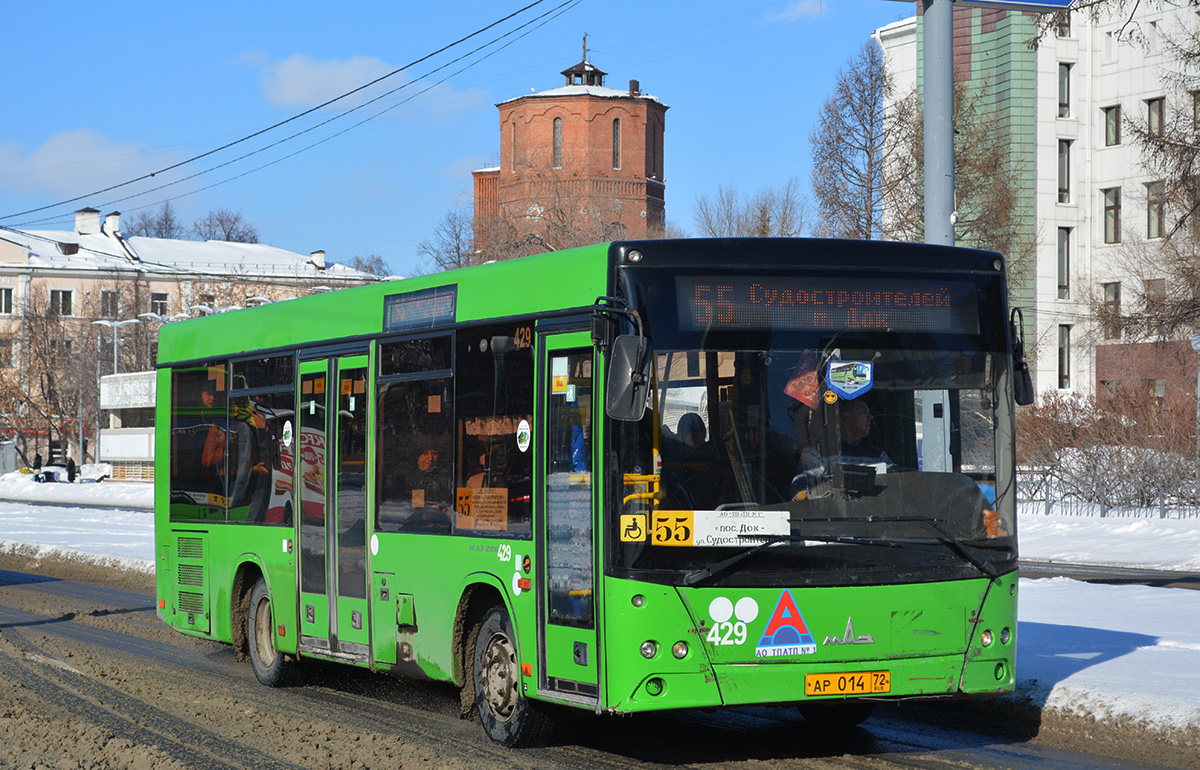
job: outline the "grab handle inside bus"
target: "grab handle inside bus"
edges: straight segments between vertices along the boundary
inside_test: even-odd
[[[608,415],[614,419],[625,421],[639,421],[644,414],[650,383],[650,366],[651,362],[650,347],[645,337],[638,335],[620,335],[613,342],[608,358],[608,376],[606,388],[606,410]]]

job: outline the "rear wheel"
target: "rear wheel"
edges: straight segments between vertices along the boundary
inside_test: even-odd
[[[262,684],[273,687],[279,686],[284,682],[290,666],[284,655],[276,650],[274,644],[274,625],[272,606],[268,589],[264,580],[260,578],[251,590],[249,611],[247,617],[247,636],[251,662],[256,677]]]
[[[512,626],[507,611],[502,607],[492,607],[484,617],[475,632],[473,675],[476,709],[486,733],[495,741],[510,748],[543,741],[549,734],[550,722],[540,705],[529,700],[521,693],[521,673]]]

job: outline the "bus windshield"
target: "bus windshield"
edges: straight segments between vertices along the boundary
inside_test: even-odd
[[[996,481],[1010,476],[1012,445],[1005,397],[1007,357],[984,316],[951,334],[927,330],[815,329],[776,321],[771,329],[688,329],[678,315],[652,305],[647,315],[654,352],[650,403],[641,422],[618,425],[613,439],[620,462],[621,505],[612,522],[614,571],[657,582],[738,585],[859,585],[993,576],[1015,566],[1015,505],[1012,488]],[[645,524],[645,538],[638,540],[633,529]]]

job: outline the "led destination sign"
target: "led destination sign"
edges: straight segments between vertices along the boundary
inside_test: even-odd
[[[965,282],[876,279],[842,279],[801,277],[681,276],[676,278],[677,302],[680,329],[692,331],[723,329],[828,329],[861,328],[908,332],[946,332],[979,333],[979,323],[975,284]]]
[[[385,296],[383,328],[385,332],[414,330],[432,328],[440,324],[452,324],[455,320],[457,285],[450,285],[400,294]]]

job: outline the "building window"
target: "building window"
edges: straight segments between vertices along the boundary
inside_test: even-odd
[[[1166,297],[1165,279],[1146,279],[1144,283],[1144,300],[1146,319],[1146,327],[1151,334],[1160,334],[1163,328],[1162,319]]]
[[[119,311],[118,304],[118,292],[115,290],[101,290],[100,295],[100,314],[102,318],[109,319],[116,319]]]
[[[517,125],[515,121],[511,123],[510,132],[510,171],[515,173],[517,164]]]
[[[1058,203],[1069,203],[1071,199],[1070,190],[1070,155],[1072,142],[1068,140],[1059,140],[1058,145]]]
[[[612,126],[612,167],[615,169],[621,169],[621,124],[620,119],[614,119]]]
[[[1072,65],[1064,63],[1059,63],[1058,68],[1058,117],[1063,118],[1070,117],[1071,113],[1070,108],[1070,74]]]
[[[1104,200],[1104,243],[1120,243],[1121,188],[1120,187],[1101,190]]]
[[[1200,130],[1200,91],[1191,91],[1192,105],[1193,130],[1196,131]]]
[[[4,335],[0,337],[0,368],[11,368],[13,365],[13,347],[14,337],[10,335]]]
[[[1114,105],[1103,109],[1104,115],[1105,146],[1115,146],[1121,144],[1121,113],[1119,105]]]
[[[1166,201],[1165,186],[1162,181],[1147,183],[1147,238],[1152,239],[1162,238],[1165,234],[1165,213]]]
[[[0,288],[0,315],[11,315],[13,312],[13,288]]]
[[[1059,325],[1058,330],[1058,389],[1067,389],[1071,388],[1070,369],[1070,339],[1071,325]]]
[[[555,118],[553,124],[553,168],[562,168],[562,118]]]
[[[1102,284],[1103,298],[1103,304],[1101,320],[1105,339],[1118,339],[1121,335],[1121,284],[1116,282]]]
[[[1056,14],[1055,23],[1056,36],[1059,38],[1067,38],[1071,37],[1071,23],[1069,11],[1061,11]]]
[[[1159,137],[1163,136],[1164,124],[1164,98],[1158,98],[1147,100],[1147,132],[1150,136]]]
[[[50,305],[49,310],[52,315],[67,316],[71,316],[73,311],[73,294],[72,290],[50,290]]]
[[[1063,299],[1069,299],[1070,295],[1069,277],[1070,273],[1070,252],[1071,228],[1058,228],[1057,253],[1058,298]]]
[[[169,294],[165,292],[155,292],[151,293],[150,308],[151,312],[161,315],[166,315],[168,311]]]

